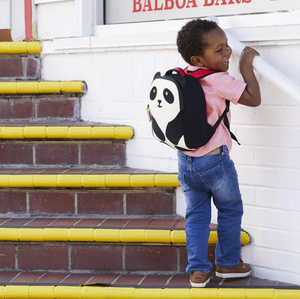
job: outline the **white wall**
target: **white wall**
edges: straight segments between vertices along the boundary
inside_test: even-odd
[[[11,24],[10,15],[10,0],[4,0],[0,1],[0,10],[1,14],[0,23],[0,29],[10,29]]]
[[[15,41],[21,41],[25,40],[25,16],[24,5],[24,1],[16,0],[10,0],[11,2],[11,32],[12,40]]]
[[[162,71],[175,66],[186,66],[176,50],[175,41],[177,31],[186,21],[170,21],[168,22],[124,25],[116,26],[106,26],[96,29],[100,36],[90,37],[59,39],[43,42],[43,77],[47,80],[86,80],[89,90],[83,101],[82,119],[89,121],[131,125],[135,131],[135,137],[127,145],[127,164],[131,167],[177,172],[176,152],[153,139],[145,111],[150,84],[155,71]],[[233,122],[232,127],[242,145],[234,145],[232,155],[237,167],[244,203],[243,228],[251,235],[251,244],[243,248],[243,258],[254,266],[254,274],[260,277],[300,284],[300,270],[297,266],[300,262],[300,116],[300,105],[263,78],[259,78],[262,94],[262,106],[254,108],[240,106],[232,107]],[[259,15],[254,19],[248,16],[227,18],[220,18],[220,24],[232,34],[258,50],[263,58],[291,79],[300,84],[300,29],[299,13],[295,14]],[[184,200],[179,189],[177,195],[177,210],[179,214],[184,215]],[[55,33],[49,24],[44,26],[39,34],[41,38],[51,31],[51,36],[55,38]],[[230,73],[238,77],[237,66],[238,59],[232,56]],[[38,19],[42,19],[49,13],[39,9]],[[216,211],[212,219],[216,222]]]
[[[0,29],[10,29],[11,31],[11,36],[13,41],[23,41],[25,38],[25,26],[24,5],[24,1],[22,0],[1,0],[0,3]]]
[[[35,0],[36,10],[36,19],[38,30],[38,40],[52,39],[55,38],[75,36],[77,35],[76,18],[74,0],[56,1],[51,1]]]

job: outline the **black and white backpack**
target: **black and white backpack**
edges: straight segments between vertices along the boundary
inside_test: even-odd
[[[158,71],[154,77],[150,90],[150,100],[147,108],[152,126],[152,132],[155,138],[175,149],[186,151],[191,151],[206,144],[212,137],[220,123],[224,118],[224,123],[230,133],[232,138],[238,142],[236,138],[230,131],[229,122],[227,116],[229,109],[230,102],[226,99],[226,108],[215,124],[212,126],[207,123],[206,104],[205,96],[202,88],[198,80],[216,72],[204,69],[200,69],[192,72],[188,71],[186,72],[180,68],[170,69],[163,77]]]

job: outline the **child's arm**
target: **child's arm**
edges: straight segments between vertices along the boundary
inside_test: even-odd
[[[259,56],[260,55],[257,51],[252,48],[248,47],[245,47],[240,58],[240,71],[242,75],[244,80],[247,85],[238,102],[240,104],[253,107],[259,106],[261,102],[260,88],[257,80],[254,73],[253,68],[253,60],[255,56]]]

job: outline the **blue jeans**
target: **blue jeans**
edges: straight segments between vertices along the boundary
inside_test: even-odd
[[[186,224],[185,229],[186,233],[188,260],[187,272],[200,271],[209,273],[212,265],[208,258],[208,240],[210,233],[209,225],[211,221],[211,197],[218,211],[218,224],[217,228],[218,240],[215,251],[215,262],[217,266],[224,267],[234,267],[238,265],[240,260],[241,246],[240,233],[241,235],[241,220],[243,212],[243,206],[239,186],[237,173],[233,161],[231,160],[226,146],[221,146],[221,154],[199,157],[191,157],[178,150],[178,177],[186,202]]]

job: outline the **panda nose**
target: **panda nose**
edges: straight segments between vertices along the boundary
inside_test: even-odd
[[[159,106],[161,104],[162,100],[158,100]]]

